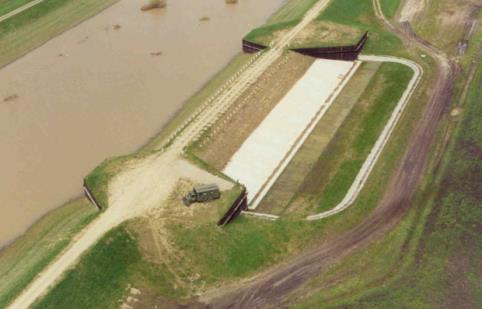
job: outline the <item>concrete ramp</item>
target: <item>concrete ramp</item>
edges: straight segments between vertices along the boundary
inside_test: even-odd
[[[304,75],[268,115],[259,126],[246,140],[230,160],[223,172],[246,186],[251,209],[255,208],[301,145],[313,128],[329,107],[358,66],[358,62],[352,62],[317,59]]]

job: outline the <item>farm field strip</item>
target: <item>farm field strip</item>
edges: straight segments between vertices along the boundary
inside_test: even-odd
[[[12,17],[34,6],[44,1],[45,0],[34,0],[12,11],[1,16],[0,17],[0,23],[7,19]]]
[[[359,62],[355,63],[350,62],[319,59],[315,61],[305,74],[284,97],[243,144],[225,168],[223,172],[234,179],[238,180],[247,187],[251,201],[250,208],[255,209],[266,193],[282,171],[286,164],[301,145],[314,127],[329,108],[338,94],[359,66]]]

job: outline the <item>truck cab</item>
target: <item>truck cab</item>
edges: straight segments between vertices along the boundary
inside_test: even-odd
[[[188,206],[193,203],[208,202],[220,198],[220,190],[217,184],[209,184],[207,185],[203,185],[195,186],[192,191],[189,192],[183,199],[184,204]]]

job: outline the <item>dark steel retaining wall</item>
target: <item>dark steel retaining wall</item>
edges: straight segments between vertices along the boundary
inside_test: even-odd
[[[249,209],[248,208],[247,197],[247,193],[246,188],[243,188],[243,189],[240,195],[235,201],[223,217],[219,220],[217,224],[221,226],[227,225],[240,215],[241,211]]]
[[[305,55],[311,56],[317,58],[329,59],[336,60],[348,60],[350,61],[357,60],[359,54],[362,50],[366,43],[368,39],[368,31],[364,34],[356,45],[347,46],[329,47],[302,48],[296,48],[291,50],[299,53]]]
[[[99,210],[101,210],[102,209],[89,188],[85,180],[84,181],[83,187],[84,193],[85,195],[88,200]]]
[[[243,38],[242,43],[243,52],[248,53],[254,53],[258,52],[267,48],[267,46],[266,46],[248,41],[245,38],[244,40]]]

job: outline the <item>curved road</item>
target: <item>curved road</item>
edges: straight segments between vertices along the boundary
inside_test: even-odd
[[[400,119],[408,103],[419,83],[423,74],[423,68],[418,64],[410,60],[401,58],[385,56],[360,56],[359,59],[363,61],[390,62],[404,64],[413,70],[414,74],[393,112],[390,118],[369,154],[352,184],[347,193],[341,202],[331,210],[307,217],[308,220],[319,220],[337,214],[351,206],[357,198],[362,190],[369,176],[389,139]]]
[[[16,15],[21,13],[26,10],[46,0],[34,0],[24,5],[5,14],[1,16],[0,17],[0,22],[1,22]]]

